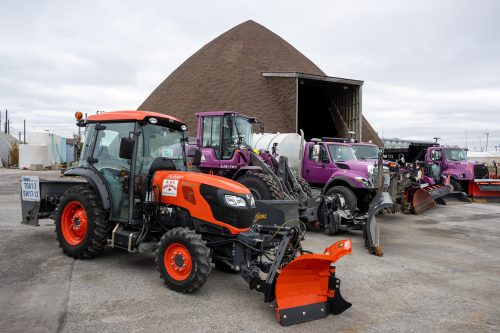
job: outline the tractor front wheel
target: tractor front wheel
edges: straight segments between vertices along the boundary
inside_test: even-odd
[[[262,173],[254,173],[248,172],[241,177],[237,179],[237,181],[248,188],[256,200],[280,200],[284,199],[284,194],[281,189],[279,184],[275,180],[274,178],[269,175]]]
[[[93,257],[102,252],[106,245],[111,229],[106,213],[99,198],[91,187],[87,185],[79,185],[68,189],[64,194],[58,205],[55,221],[57,238],[64,253],[72,257],[80,259]]]
[[[186,228],[178,227],[165,233],[161,238],[159,247],[156,254],[156,265],[164,282],[170,289],[184,293],[192,293],[201,287],[206,281],[211,269],[211,261],[210,250],[199,234],[192,230]]]

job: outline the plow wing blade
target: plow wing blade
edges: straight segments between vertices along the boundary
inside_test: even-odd
[[[352,304],[343,299],[340,293],[340,280],[335,277],[335,268],[333,264],[344,255],[350,254],[352,245],[351,240],[342,240],[332,245],[325,250],[324,254],[304,254],[296,258],[287,265],[281,269],[277,279],[275,292],[277,305],[276,312],[278,320],[284,326],[325,318],[329,314],[339,314],[348,309]]]
[[[380,232],[379,227],[376,220],[376,214],[381,210],[385,208],[390,208],[393,206],[393,202],[388,192],[379,192],[375,197],[370,204],[369,208],[367,221],[363,227],[363,234],[366,247],[370,253],[379,256],[383,255],[382,249],[380,243]]]
[[[443,203],[443,199],[442,198],[451,192],[451,187],[447,185],[433,185],[418,189],[414,194],[412,202],[412,213],[419,214],[428,209],[436,206],[436,202]]]

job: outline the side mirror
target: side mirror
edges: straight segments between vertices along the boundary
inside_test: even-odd
[[[312,153],[312,157],[313,161],[318,162],[320,159],[320,145],[318,144],[314,144]]]
[[[119,157],[125,159],[132,159],[134,150],[135,142],[134,138],[122,137],[121,140],[120,144]]]

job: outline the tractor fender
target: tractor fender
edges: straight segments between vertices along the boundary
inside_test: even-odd
[[[262,172],[262,168],[258,166],[246,166],[239,168],[239,169],[234,175],[231,179],[236,180],[248,172]]]
[[[99,195],[104,208],[112,213],[112,204],[110,191],[106,183],[102,177],[97,171],[90,168],[77,167],[75,168],[71,168],[64,172],[64,176],[79,176],[83,178],[91,185],[95,192]]]

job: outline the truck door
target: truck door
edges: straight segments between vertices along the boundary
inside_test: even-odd
[[[333,171],[331,162],[328,155],[327,150],[324,144],[314,145],[316,144],[310,144],[305,151],[305,155],[303,169],[303,178],[310,183],[316,185],[323,186],[328,180],[332,174]]]

